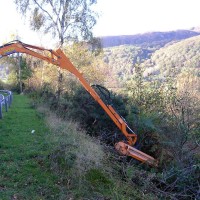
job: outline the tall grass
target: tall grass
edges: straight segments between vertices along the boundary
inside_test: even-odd
[[[84,173],[90,169],[95,168],[102,168],[102,163],[105,157],[105,154],[98,140],[94,139],[87,135],[84,130],[80,130],[78,124],[74,122],[70,121],[65,121],[59,118],[46,107],[41,105],[38,110],[41,114],[45,114],[47,124],[50,129],[52,133],[47,136],[47,140],[51,142],[54,147],[57,148],[64,153],[66,159],[71,156],[68,155],[74,156],[74,167],[79,175]]]

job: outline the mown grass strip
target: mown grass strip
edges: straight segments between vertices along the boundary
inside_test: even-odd
[[[58,194],[59,187],[57,184],[59,178],[48,170],[49,163],[48,159],[45,159],[50,152],[48,145],[45,141],[45,136],[49,131],[44,122],[37,114],[37,112],[31,107],[28,97],[21,95],[14,95],[14,100],[12,106],[7,114],[4,111],[4,118],[0,122],[0,200],[15,199],[56,199],[56,195]]]

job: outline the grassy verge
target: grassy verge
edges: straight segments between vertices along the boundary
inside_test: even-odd
[[[49,165],[49,161],[45,159],[49,152],[48,146],[45,143],[45,135],[49,132],[43,121],[37,115],[36,111],[30,107],[28,99],[24,96],[14,96],[14,101],[11,108],[8,113],[4,113],[4,118],[0,122],[0,199],[31,199],[42,199],[46,197],[50,199],[55,197],[58,192],[59,188],[57,184],[59,178],[52,174],[46,167],[42,167],[38,160],[44,160],[47,167]]]
[[[138,189],[134,188],[127,182],[122,181],[116,174],[110,164],[109,156],[103,150],[96,140],[94,140],[85,134],[75,123],[63,121],[57,117],[44,106],[40,107],[36,110],[31,107],[30,100],[25,96],[19,95],[15,95],[12,107],[9,112],[4,114],[4,118],[0,122],[0,200],[6,200],[13,199],[17,200],[32,199],[49,199],[63,200],[69,199],[73,200],[80,199],[97,199],[101,200],[108,199],[118,200],[129,199],[150,199],[151,196],[142,194]]]

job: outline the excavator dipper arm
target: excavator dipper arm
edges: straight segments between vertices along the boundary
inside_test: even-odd
[[[0,47],[0,57],[7,56],[14,53],[23,53],[28,54],[34,57],[44,60],[70,72],[75,75],[83,86],[88,92],[99,104],[104,110],[116,125],[121,131],[127,139],[127,144],[124,142],[120,142],[115,145],[115,147],[119,152],[122,155],[130,156],[142,162],[145,162],[153,166],[157,166],[157,161],[152,157],[132,147],[137,141],[137,135],[129,128],[127,124],[119,114],[115,110],[111,105],[106,105],[100,97],[96,92],[90,85],[83,76],[74,66],[71,62],[66,56],[61,49],[57,49],[56,51],[44,48],[23,43],[19,41],[13,41]]]

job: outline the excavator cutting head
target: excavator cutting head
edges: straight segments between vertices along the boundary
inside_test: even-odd
[[[158,167],[158,161],[156,160],[152,157],[127,144],[123,142],[119,142],[115,144],[115,147],[118,152],[122,155],[127,156],[131,156],[131,157],[149,165],[156,167]]]

